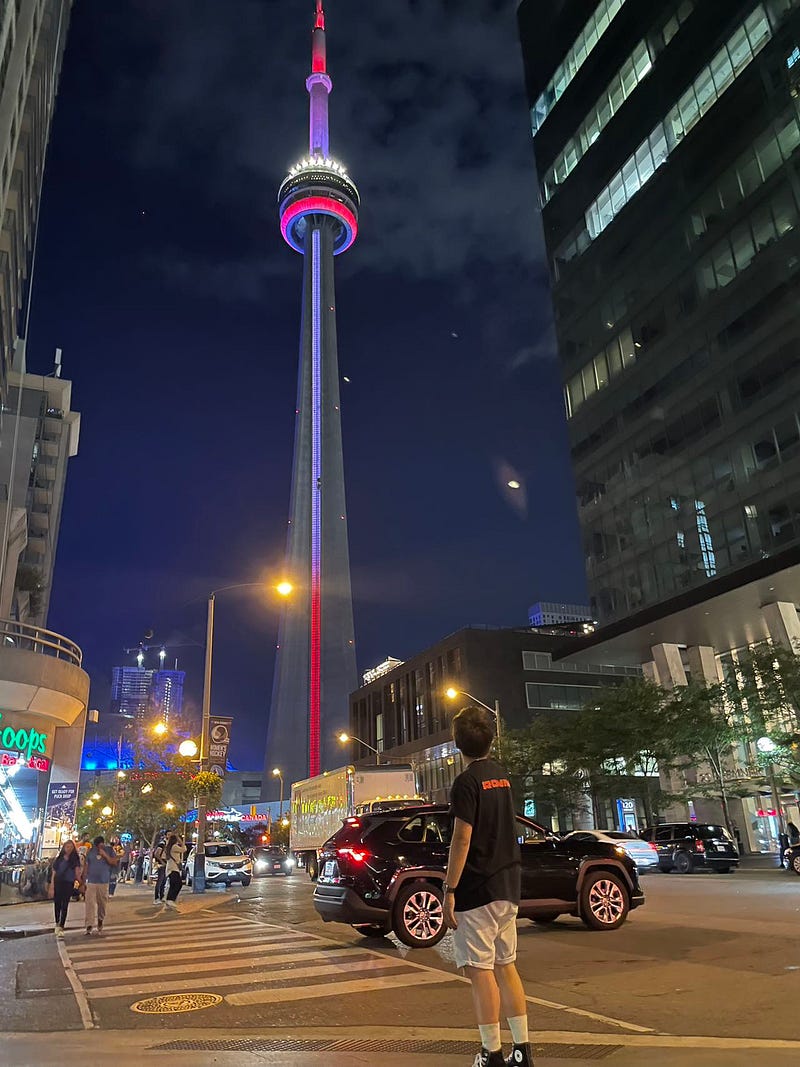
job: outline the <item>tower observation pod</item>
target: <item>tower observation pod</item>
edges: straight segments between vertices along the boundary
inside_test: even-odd
[[[349,695],[357,686],[341,428],[333,259],[354,244],[358,230],[359,192],[343,166],[330,154],[328,105],[333,83],[327,70],[325,16],[322,0],[316,0],[311,70],[306,82],[310,105],[308,154],[292,167],[279,188],[278,203],[281,232],[288,245],[304,257],[302,314],[294,454],[286,569],[297,593],[285,605],[281,623],[267,738],[265,768],[280,766],[289,781],[298,781],[333,767],[341,757],[334,735],[348,715]],[[273,781],[271,774],[265,774],[265,784]]]

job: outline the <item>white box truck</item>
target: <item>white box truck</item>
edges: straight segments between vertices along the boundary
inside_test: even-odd
[[[339,829],[346,818],[372,811],[415,805],[425,802],[417,793],[414,770],[410,765],[385,765],[366,768],[347,766],[292,784],[290,807],[291,816],[290,837],[290,848],[300,863],[305,866],[311,878],[316,879],[318,871],[318,850]]]

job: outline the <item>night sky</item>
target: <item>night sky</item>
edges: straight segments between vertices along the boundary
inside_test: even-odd
[[[199,706],[206,593],[217,586],[280,575],[288,512],[299,328],[301,259],[283,244],[276,221],[276,191],[285,171],[308,150],[305,81],[310,62],[312,0],[76,0],[49,150],[41,217],[28,354],[29,370],[47,373],[58,345],[82,421],[80,455],[70,463],[49,626],[79,641],[92,682],[92,706],[108,708],[111,666],[152,627],[187,671],[188,697]],[[406,657],[465,624],[520,625],[535,599],[585,599],[563,411],[535,204],[536,188],[513,0],[396,0],[392,3],[327,0],[333,153],[357,181],[363,201],[359,242],[337,262],[339,343],[346,473],[359,670],[390,655]],[[277,627],[275,601],[244,591],[218,599],[213,710],[235,715],[232,761],[245,770],[261,766]],[[514,476],[524,485],[516,494],[503,487]]]

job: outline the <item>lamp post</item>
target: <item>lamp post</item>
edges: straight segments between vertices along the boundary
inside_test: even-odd
[[[250,588],[264,588],[264,583],[238,583],[215,590],[209,594],[207,604],[207,622],[202,709],[202,724],[199,755],[199,768],[201,772],[208,769],[210,738],[210,715],[215,602],[216,596],[220,593],[235,589]],[[197,797],[197,840],[195,851],[192,889],[194,893],[205,892],[205,841],[207,814],[207,798],[202,795]],[[282,581],[275,587],[280,596],[287,597],[293,592],[293,586],[287,581]]]
[[[499,700],[495,700],[493,708],[466,691],[457,689],[453,687],[449,687],[446,691],[446,695],[449,699],[453,700],[462,695],[491,713],[495,717],[498,757],[502,759],[501,721],[500,706]]]
[[[354,741],[362,745],[375,754],[375,760],[376,766],[380,766],[380,753],[378,749],[367,743],[355,735],[349,735],[346,731],[339,734],[338,739],[341,744],[345,744],[351,741]]]
[[[279,778],[280,782],[279,819],[282,819],[283,815],[284,785],[284,779],[281,770],[278,768],[274,768],[272,772],[273,776]]]

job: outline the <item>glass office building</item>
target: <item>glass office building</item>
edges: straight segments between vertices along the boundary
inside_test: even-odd
[[[521,0],[519,18],[531,112],[538,185],[565,388],[564,392],[593,617],[609,624],[692,591],[763,561],[795,558],[800,541],[800,0],[648,0]]]

